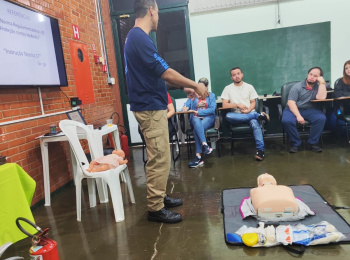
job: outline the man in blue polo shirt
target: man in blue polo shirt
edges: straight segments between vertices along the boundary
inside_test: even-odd
[[[318,146],[319,139],[322,133],[326,121],[326,117],[322,111],[314,107],[310,100],[319,99],[325,99],[327,95],[326,83],[323,77],[323,72],[321,68],[317,67],[313,67],[308,72],[306,80],[296,83],[292,88],[289,93],[287,106],[283,112],[282,122],[285,130],[289,137],[291,146],[290,151],[292,153],[298,152],[298,148],[301,144],[301,140],[298,133],[296,125],[297,123],[301,124],[305,124],[305,120],[309,121],[311,124],[310,132],[307,143],[307,149],[317,152],[322,152],[322,148]]]
[[[154,43],[149,35],[150,31],[156,31],[158,24],[158,6],[155,0],[136,0],[134,4],[135,18],[136,16],[135,25],[129,32],[126,39],[124,51],[125,63],[125,70],[130,106],[145,138],[148,159],[146,167],[147,189],[148,220],[167,223],[175,223],[182,220],[181,214],[171,211],[168,208],[182,205],[182,200],[169,197],[165,192],[171,164],[169,143],[168,124],[166,109],[168,103],[166,82],[176,88],[187,88],[191,91],[196,91],[200,96],[204,97],[208,95],[206,88],[183,76],[168,66],[168,65],[159,54]]]

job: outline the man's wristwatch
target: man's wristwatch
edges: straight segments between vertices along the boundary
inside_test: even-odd
[[[319,84],[326,84],[326,82],[324,80],[323,82],[319,82]]]

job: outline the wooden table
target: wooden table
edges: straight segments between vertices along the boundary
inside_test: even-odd
[[[311,100],[309,101],[313,103],[322,102],[327,102],[334,101],[334,99],[332,98],[328,99],[321,99]]]
[[[350,96],[348,96],[344,97],[335,98],[333,99],[337,101],[340,100],[338,101],[350,99]]]
[[[181,111],[174,113],[178,115],[185,114],[193,114],[196,112],[192,110],[188,110],[190,111]]]
[[[277,98],[281,98],[281,96],[268,95],[264,96],[266,95],[261,95],[257,97],[259,98],[257,99],[261,100],[270,99]]]
[[[269,99],[281,99],[281,96],[268,95],[264,96],[266,95],[260,95],[262,96],[258,96],[259,108],[260,111],[258,111],[259,113],[263,112],[263,102],[268,100]]]

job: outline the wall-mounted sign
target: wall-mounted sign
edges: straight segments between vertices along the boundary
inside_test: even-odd
[[[78,39],[79,40],[80,39],[79,30],[78,26],[74,25],[72,25],[73,31],[73,33],[74,39]]]

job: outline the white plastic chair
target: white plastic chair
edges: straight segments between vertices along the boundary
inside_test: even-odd
[[[107,170],[107,171],[91,173],[86,170],[89,166],[89,163],[79,140],[77,129],[79,128],[79,135],[81,132],[81,128],[86,134],[86,139],[88,140],[90,151],[92,158],[96,158],[96,151],[100,150],[97,145],[93,132],[85,125],[79,122],[71,120],[62,120],[59,124],[60,128],[68,139],[77,162],[77,170],[75,179],[76,187],[77,220],[81,222],[81,182],[83,178],[92,179],[101,178],[108,184],[110,191],[116,222],[122,221],[125,219],[124,214],[123,204],[120,183],[120,175],[123,171],[128,188],[130,199],[132,203],[135,203],[135,199],[131,182],[127,166],[126,164],[118,166],[116,169]],[[89,196],[96,196],[96,191],[94,183],[88,182],[89,186]]]

